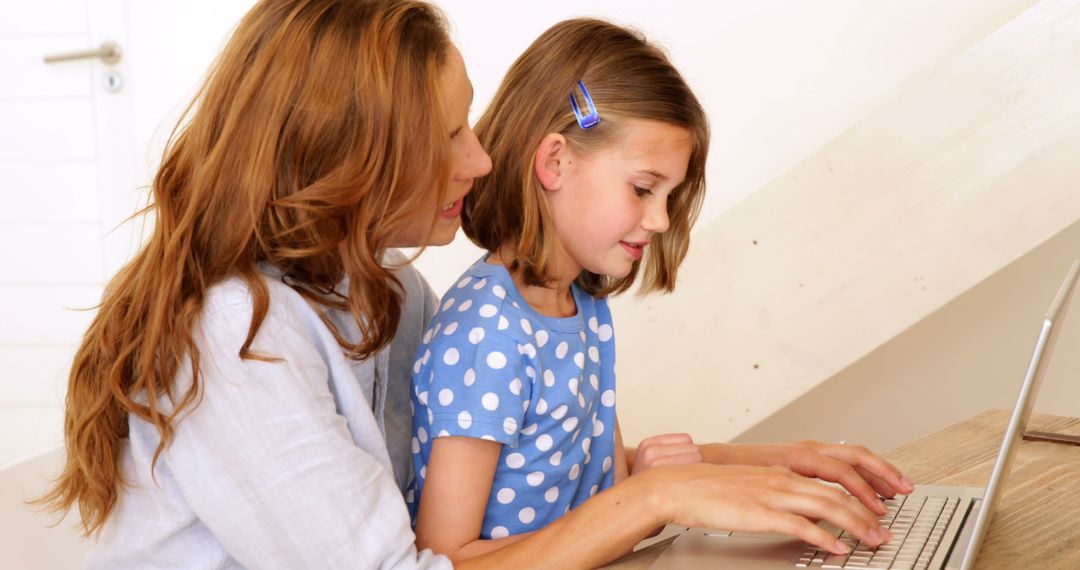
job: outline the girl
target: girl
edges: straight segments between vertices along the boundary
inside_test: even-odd
[[[481,141],[492,153],[494,168],[466,198],[462,224],[468,237],[488,251],[443,297],[440,309],[423,338],[413,370],[415,493],[417,543],[461,560],[498,549],[552,523],[633,474],[655,465],[723,461],[724,446],[699,448],[685,435],[662,436],[629,457],[624,451],[615,409],[614,336],[606,295],[628,290],[642,273],[641,291],[671,291],[688,246],[690,228],[702,202],[709,135],[705,115],[696,98],[662,53],[631,32],[598,20],[572,20],[555,25],[534,42],[510,69],[496,97],[476,127]],[[894,469],[878,459],[870,476],[884,495],[908,490]],[[865,481],[848,485],[880,514],[885,510]],[[863,535],[875,545],[889,536],[874,524]]]

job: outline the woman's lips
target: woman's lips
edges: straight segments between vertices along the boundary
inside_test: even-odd
[[[446,206],[440,214],[440,217],[448,220],[457,218],[461,213],[463,205],[463,198],[457,200]]]

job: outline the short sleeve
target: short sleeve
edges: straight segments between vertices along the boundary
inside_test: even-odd
[[[484,327],[483,323],[443,322],[427,347],[421,349],[421,367],[414,381],[418,401],[429,410],[430,436],[464,436],[495,441],[511,446],[516,446],[531,393],[531,382],[527,380],[528,352],[514,340],[494,327]]]

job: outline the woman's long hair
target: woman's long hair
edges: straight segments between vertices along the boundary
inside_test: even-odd
[[[440,72],[450,44],[441,13],[425,3],[409,0],[262,0],[242,19],[171,139],[152,185],[153,200],[147,210],[157,218],[151,237],[134,258],[107,285],[100,307],[76,354],[69,378],[65,424],[67,464],[59,480],[39,502],[65,514],[77,503],[86,536],[97,533],[115,508],[122,479],[119,462],[130,414],[155,426],[161,437],[153,463],[173,438],[177,416],[198,403],[200,356],[194,334],[208,288],[232,275],[243,278],[252,294],[253,316],[240,358],[263,358],[249,349],[269,307],[268,291],[255,264],[267,262],[284,272],[284,281],[313,303],[351,312],[362,333],[360,342],[350,344],[324,315],[324,319],[349,357],[363,359],[389,344],[399,321],[402,300],[400,284],[380,261],[391,241],[428,211],[433,225],[449,175],[449,136],[440,96]],[[193,384],[185,393],[174,393],[173,376],[190,362]],[[347,275],[349,284],[347,296],[333,290]],[[170,414],[158,408],[160,397],[173,402]]]

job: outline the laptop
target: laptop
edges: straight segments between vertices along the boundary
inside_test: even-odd
[[[855,538],[828,523],[820,523],[853,549],[849,555],[838,556],[786,535],[733,532],[694,528],[684,530],[650,567],[655,570],[674,570],[715,567],[748,570],[774,570],[798,568],[883,568],[968,570],[973,566],[997,505],[1019,443],[1024,433],[1043,376],[1080,272],[1080,259],[1071,266],[1042,323],[1032,358],[1026,372],[986,489],[950,486],[919,485],[912,494],[884,500],[889,512],[878,519],[894,534],[891,542],[876,548],[865,547]]]

